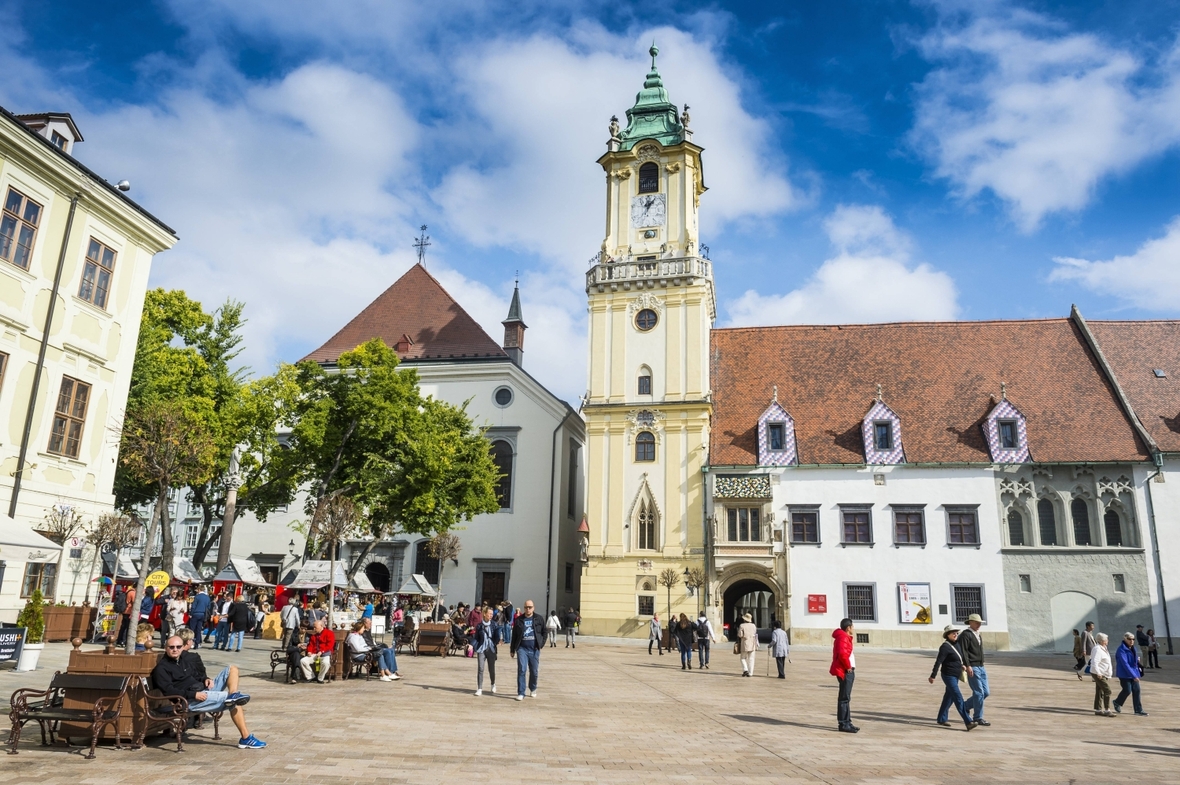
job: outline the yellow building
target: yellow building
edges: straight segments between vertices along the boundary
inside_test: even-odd
[[[155,254],[171,247],[178,238],[167,227],[74,158],[73,147],[83,140],[69,114],[13,115],[0,108],[0,505],[0,621],[13,621],[24,600],[36,587],[58,601],[80,603],[87,592],[94,550],[83,542],[66,543],[65,550],[34,532],[51,506],[67,506],[89,521],[114,507],[113,485],[120,434],[151,263]]]
[[[711,413],[708,350],[710,330],[716,314],[711,264],[702,254],[698,234],[698,201],[705,190],[700,147],[693,143],[687,107],[682,115],[669,100],[654,61],[659,50],[652,46],[652,67],[622,130],[612,117],[607,153],[598,161],[606,173],[606,230],[601,252],[585,278],[589,310],[589,392],[583,408],[588,438],[587,545],[582,583],[582,631],[587,634],[646,637],[653,611],[665,619],[668,612],[695,614],[704,598],[686,586],[686,569],[704,566],[704,476]],[[679,581],[669,588],[660,582],[661,574],[671,569]]]

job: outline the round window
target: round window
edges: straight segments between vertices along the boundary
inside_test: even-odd
[[[507,387],[500,387],[495,391],[494,396],[495,403],[501,407],[507,407],[513,402],[513,393],[511,389]]]
[[[642,331],[649,331],[657,324],[657,315],[654,310],[644,308],[637,313],[635,322],[638,329]]]

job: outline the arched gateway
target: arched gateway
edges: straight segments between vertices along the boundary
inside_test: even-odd
[[[722,618],[728,637],[733,638],[736,634],[736,628],[741,623],[743,614],[749,613],[760,631],[761,637],[768,637],[772,622],[779,617],[779,596],[773,581],[752,577],[741,577],[722,589],[723,611]]]

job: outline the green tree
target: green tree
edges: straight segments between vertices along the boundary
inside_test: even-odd
[[[135,597],[142,598],[146,579],[150,571],[151,554],[158,533],[164,531],[162,553],[164,564],[171,568],[171,526],[168,513],[169,492],[173,487],[206,482],[216,466],[217,446],[203,413],[197,413],[185,408],[184,401],[160,401],[148,403],[130,413],[126,420],[120,452],[120,461],[135,481],[153,486],[156,492],[154,513],[149,524]],[[134,652],[134,637],[129,635],[127,653]]]

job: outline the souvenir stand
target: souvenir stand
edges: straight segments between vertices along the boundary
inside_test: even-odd
[[[240,599],[245,586],[268,588],[274,585],[265,581],[257,564],[249,559],[230,557],[228,563],[213,579],[213,591],[215,595],[224,591],[230,592],[235,599]]]
[[[292,582],[283,587],[285,593],[312,593],[327,589],[332,582],[337,589],[352,593],[372,594],[377,593],[368,578],[363,572],[358,572],[351,581],[347,578],[344,561],[337,561],[335,565],[334,581],[330,580],[332,563],[327,560],[306,561],[294,577]],[[346,629],[359,618],[360,614],[347,610],[335,610],[332,615],[336,629]]]

